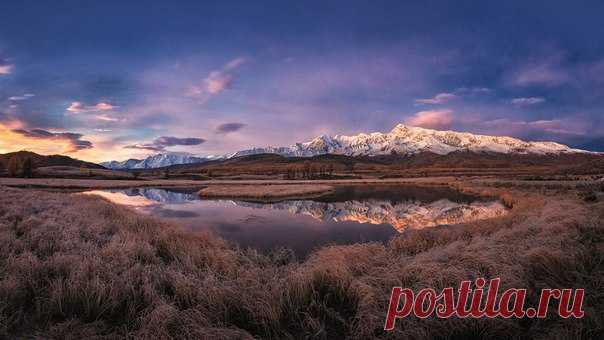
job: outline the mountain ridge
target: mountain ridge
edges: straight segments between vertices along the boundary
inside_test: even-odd
[[[104,166],[113,169],[149,169],[181,164],[203,163],[212,160],[221,160],[261,154],[275,154],[286,157],[313,157],[327,154],[331,154],[355,157],[364,156],[372,157],[379,156],[395,155],[408,156],[426,152],[442,155],[462,151],[467,151],[476,153],[531,154],[542,155],[572,153],[589,153],[589,151],[572,148],[566,145],[550,141],[525,141],[514,137],[482,135],[465,132],[435,130],[398,124],[391,131],[384,133],[380,132],[362,133],[353,136],[339,135],[321,135],[307,142],[275,147],[271,146],[248,149],[220,156],[197,156],[174,153],[160,154],[150,156],[144,160],[136,160],[132,159],[121,162],[116,161],[100,163]]]

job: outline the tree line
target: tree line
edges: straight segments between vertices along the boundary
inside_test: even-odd
[[[287,167],[286,178],[289,179],[296,179],[300,178],[305,179],[314,179],[318,178],[331,177],[334,172],[334,165],[330,163],[331,164],[314,164],[309,161],[305,161],[302,165],[291,165]]]
[[[20,158],[15,155],[8,160],[6,171],[9,177],[14,177],[33,178],[33,162],[31,157]]]

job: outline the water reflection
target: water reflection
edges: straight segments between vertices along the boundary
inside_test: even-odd
[[[464,223],[502,216],[507,210],[499,201],[487,202],[457,203],[446,199],[442,199],[434,202],[427,203],[419,201],[411,201],[395,203],[383,200],[352,201],[338,202],[318,202],[306,200],[294,200],[275,203],[258,203],[235,201],[236,205],[261,209],[269,209],[284,210],[294,214],[304,214],[323,221],[333,220],[337,222],[350,221],[373,224],[390,224],[399,232],[409,228],[416,229],[441,225],[448,225]]]
[[[300,257],[306,256],[312,249],[329,244],[348,244],[373,241],[384,242],[404,230],[456,224],[501,216],[507,211],[499,201],[481,199],[441,187],[377,186],[341,186],[327,196],[312,200],[290,200],[268,203],[233,200],[201,200],[196,193],[200,188],[177,189],[173,188],[140,188],[113,190],[95,190],[84,193],[99,195],[111,201],[131,207],[141,212],[173,221],[191,232],[211,232],[245,247],[251,247],[262,250],[269,250],[279,246],[289,247]]]

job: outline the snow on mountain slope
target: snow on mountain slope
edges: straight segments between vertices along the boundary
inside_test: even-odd
[[[414,154],[421,152],[432,152],[438,154],[446,154],[457,151],[533,154],[553,154],[579,152],[587,152],[582,150],[573,149],[565,145],[553,142],[529,142],[510,137],[478,135],[464,132],[442,131],[407,126],[400,124],[387,133],[376,132],[367,134],[363,133],[355,136],[320,136],[306,143],[298,143],[285,147],[277,147],[255,148],[234,153],[229,157],[235,157],[263,153],[274,153],[289,157],[307,157],[330,153],[351,156],[367,156],[386,155],[394,153],[402,155]]]

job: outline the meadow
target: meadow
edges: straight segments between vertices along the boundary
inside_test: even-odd
[[[212,235],[187,233],[174,226],[96,197],[4,187],[0,187],[0,337],[84,338],[241,339],[288,339],[311,338],[323,339],[536,338],[546,339],[597,338],[604,336],[604,228],[604,205],[600,186],[541,185],[537,189],[521,183],[460,182],[454,184],[459,190],[500,197],[511,210],[510,214],[497,219],[453,226],[411,230],[396,236],[388,244],[369,243],[321,248],[301,262],[288,249],[276,249],[267,255],[238,247]],[[393,286],[441,289],[475,277],[501,277],[503,289],[510,287],[528,288],[528,301],[534,303],[541,288],[586,288],[585,318],[567,319],[551,316],[546,319],[419,319],[411,317],[399,320],[391,333],[383,330],[390,291]],[[589,199],[587,193],[593,193],[595,200]]]

